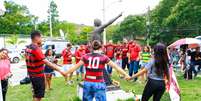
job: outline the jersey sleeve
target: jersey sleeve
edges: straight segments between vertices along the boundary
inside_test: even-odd
[[[36,48],[38,49],[34,50],[34,55],[36,56],[37,60],[44,60],[45,59],[45,55],[43,54],[41,49],[40,48]]]

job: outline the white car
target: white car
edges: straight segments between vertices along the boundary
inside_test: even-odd
[[[9,53],[8,53],[11,63],[19,63],[21,58],[21,54],[20,56],[21,51],[16,49],[9,49]]]

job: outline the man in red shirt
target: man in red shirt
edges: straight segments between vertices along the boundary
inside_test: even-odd
[[[30,78],[33,90],[33,101],[41,101],[41,100],[44,96],[45,92],[45,88],[44,71],[44,64],[45,64],[51,68],[59,72],[64,76],[66,75],[61,71],[57,65],[53,64],[47,60],[42,52],[41,48],[40,48],[42,41],[41,34],[39,31],[35,31],[31,33],[31,37],[32,43],[26,47],[25,54],[27,69],[27,71]]]
[[[76,63],[78,63],[81,59],[82,56],[86,54],[85,48],[84,45],[80,45],[80,47],[76,50],[75,55]],[[77,80],[79,80],[79,75],[81,72],[82,80],[83,80],[85,76],[85,71],[84,66],[80,66],[82,67],[80,68],[76,71],[77,76]]]
[[[112,44],[112,40],[108,41],[110,42],[105,46],[105,55],[107,56],[112,60],[113,60],[115,51],[115,45]],[[107,70],[110,75],[112,74],[112,68],[111,67],[107,65]]]
[[[67,49],[66,47],[62,52],[63,62],[63,67],[64,71],[67,71],[71,66],[72,68],[72,55],[73,55],[71,51],[72,46],[71,43],[68,43],[67,45]],[[73,73],[69,74],[71,75],[66,76],[65,81],[66,79],[67,84],[71,85],[73,83],[72,78]]]
[[[127,55],[129,50],[128,47],[127,40],[124,40],[122,50],[122,69],[125,70],[126,66],[129,71],[129,68],[130,64],[128,62],[128,55]]]
[[[131,45],[129,51],[128,56],[130,65],[129,70],[129,75],[132,76],[133,75],[133,71],[135,75],[138,71],[139,67],[139,65],[140,53],[141,49],[139,45],[137,43],[133,42],[132,47]],[[137,79],[138,78],[135,78],[135,82]]]

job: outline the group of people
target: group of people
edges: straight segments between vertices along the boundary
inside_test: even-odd
[[[98,101],[106,101],[106,86],[104,76],[106,71],[112,78],[112,69],[114,69],[119,73],[121,77],[127,80],[132,80],[136,81],[139,76],[147,77],[147,82],[142,95],[142,101],[148,101],[153,94],[153,101],[160,101],[162,96],[165,91],[165,85],[169,80],[169,74],[168,70],[169,60],[167,52],[165,45],[160,43],[154,46],[152,52],[149,46],[145,46],[142,51],[139,44],[134,41],[128,41],[124,40],[122,44],[120,43],[114,45],[111,41],[105,46],[98,40],[94,40],[88,45],[82,45],[78,48],[74,55],[71,51],[72,44],[68,43],[66,48],[62,51],[63,68],[62,70],[60,66],[55,58],[54,53],[50,48],[44,55],[41,49],[42,37],[41,32],[37,31],[32,31],[31,36],[32,44],[28,45],[25,51],[25,56],[28,74],[30,78],[33,90],[33,101],[41,101],[45,94],[45,88],[51,91],[51,82],[52,74],[54,70],[59,72],[65,79],[68,84],[72,84],[72,80],[73,72],[76,71],[77,79],[79,79],[79,74],[81,74],[84,82],[83,93],[82,101],[92,101],[94,97]],[[4,60],[8,59],[6,51],[0,52],[0,63]],[[75,57],[76,61],[76,64],[73,64],[72,57]],[[5,80],[7,80],[7,75],[6,78],[1,78],[1,84]],[[130,73],[125,72],[126,67]],[[6,89],[4,94],[6,94]],[[10,74],[8,71],[7,74]],[[137,69],[141,69],[140,71]]]
[[[199,46],[191,48],[188,47],[188,45],[182,45],[179,49],[173,48],[174,49],[169,49],[170,52],[169,53],[171,62],[174,66],[175,67],[180,68],[181,66],[181,71],[185,72],[184,73],[184,78],[187,80],[193,79],[193,77],[195,78],[200,70],[201,70],[201,53],[200,48]]]

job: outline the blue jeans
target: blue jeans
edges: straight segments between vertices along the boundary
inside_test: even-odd
[[[83,97],[82,101],[93,101],[93,99],[94,97],[96,101],[106,101],[106,84],[103,82],[99,83],[93,82],[89,82],[85,81],[84,83],[83,90]]]
[[[112,66],[111,68],[108,64],[107,67],[107,71],[111,76],[112,72]],[[113,60],[113,58],[109,58],[112,60]]]
[[[133,71],[135,75],[138,71],[139,65],[139,61],[131,61],[130,63],[129,72],[129,76],[132,76],[133,75]]]

